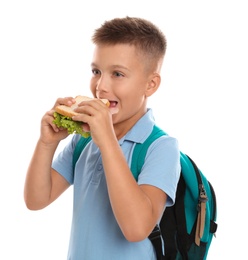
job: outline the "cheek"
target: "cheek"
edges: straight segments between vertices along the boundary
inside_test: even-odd
[[[124,96],[122,96],[123,99],[121,100],[125,102],[125,106],[128,108],[140,107],[141,103],[143,103],[145,97],[143,91],[138,91],[137,89],[134,91],[132,91],[128,93]]]
[[[90,82],[90,90],[94,97],[96,96],[96,86],[94,82],[93,81],[92,79]]]

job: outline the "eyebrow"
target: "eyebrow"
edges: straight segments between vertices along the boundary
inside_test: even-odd
[[[115,64],[117,65],[112,65],[111,68],[114,69],[121,69],[128,70],[129,72],[129,70],[126,66]],[[97,64],[93,63],[91,63],[91,67],[98,67]]]

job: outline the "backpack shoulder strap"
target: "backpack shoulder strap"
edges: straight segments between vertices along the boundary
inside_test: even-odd
[[[90,141],[93,138],[90,136],[86,138],[85,137],[81,137],[77,143],[74,150],[73,157],[73,171],[75,168],[75,166],[78,159],[81,153],[85,147]]]
[[[142,167],[144,163],[147,151],[150,145],[158,138],[167,134],[157,126],[155,124],[151,133],[146,140],[142,143],[137,143],[134,148],[132,156],[131,169],[131,171],[136,181],[138,180],[138,176],[141,171]],[[149,236],[149,238],[155,248],[157,259],[163,259],[163,250],[161,233],[160,229],[158,225],[156,225],[153,230]]]
[[[137,182],[138,176],[144,163],[145,157],[148,149],[152,142],[156,141],[155,140],[163,135],[166,135],[166,133],[157,126],[155,124],[151,133],[146,140],[142,143],[137,143],[134,148],[132,156],[131,169],[131,171],[133,175]]]

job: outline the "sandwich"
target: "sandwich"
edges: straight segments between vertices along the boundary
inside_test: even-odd
[[[53,122],[56,126],[60,128],[61,127],[67,129],[68,133],[71,134],[79,134],[86,138],[90,136],[90,133],[83,130],[82,125],[83,123],[78,121],[74,121],[73,122],[72,117],[79,114],[73,110],[79,106],[77,105],[83,101],[91,100],[95,98],[84,96],[79,95],[75,97],[76,103],[75,102],[72,106],[60,105],[55,107],[54,118]],[[109,107],[110,103],[107,99],[99,99],[105,104]]]

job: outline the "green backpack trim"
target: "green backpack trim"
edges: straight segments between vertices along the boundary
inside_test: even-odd
[[[131,167],[131,171],[136,181],[138,180],[138,176],[141,171],[142,167],[144,163],[147,151],[150,145],[158,138],[166,134],[165,132],[155,125],[154,124],[153,130],[147,139],[142,143],[137,143],[134,148],[134,150],[132,156]]]
[[[90,136],[86,138],[85,137],[81,137],[75,147],[75,149],[73,155],[73,171],[74,171],[77,160],[78,160],[81,153],[85,147],[92,139],[92,137]]]

